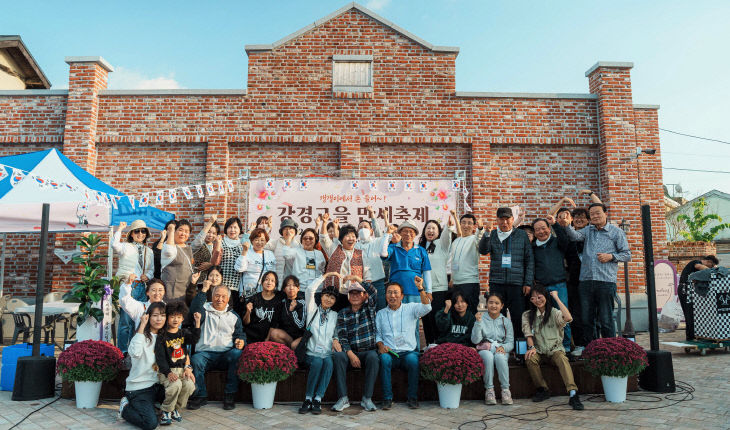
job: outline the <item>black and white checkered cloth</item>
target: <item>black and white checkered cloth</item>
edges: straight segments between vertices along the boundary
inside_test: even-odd
[[[690,288],[695,322],[695,337],[706,339],[717,341],[725,341],[730,340],[730,277],[720,277],[713,273],[710,283],[709,290],[705,295],[698,294],[698,288]]]

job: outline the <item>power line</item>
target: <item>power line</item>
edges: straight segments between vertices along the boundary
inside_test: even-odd
[[[687,171],[696,172],[715,173],[730,174],[730,171],[707,170],[697,169],[676,168],[667,167],[663,167],[664,170],[668,170]]]
[[[694,135],[679,132],[667,129],[661,128],[659,128],[659,130],[679,135],[703,140],[726,144],[730,145],[730,142],[720,140],[716,139],[702,137]]]

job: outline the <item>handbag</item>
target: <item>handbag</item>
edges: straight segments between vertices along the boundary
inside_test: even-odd
[[[488,341],[483,341],[477,344],[475,347],[478,351],[485,350],[491,350],[492,342],[487,340]],[[503,326],[503,330],[505,333],[505,337],[506,335],[506,327],[504,321],[504,319],[502,319]]]
[[[306,362],[306,357],[307,345],[312,335],[310,328],[311,325],[318,313],[318,309],[317,309],[304,330],[300,341],[295,350],[295,354],[297,359],[298,365],[301,369]]]

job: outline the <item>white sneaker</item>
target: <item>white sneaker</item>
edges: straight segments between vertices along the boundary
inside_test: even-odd
[[[351,407],[350,406],[349,400],[347,396],[342,396],[344,397],[339,398],[335,404],[330,408],[334,411],[340,412],[347,408]]]
[[[118,416],[118,419],[122,419],[122,412],[125,407],[129,404],[129,401],[126,396],[123,396],[120,401],[119,408],[117,416]]]
[[[584,350],[584,347],[580,346],[576,346],[572,352],[570,354],[575,357],[580,357],[582,354]]]
[[[503,389],[501,392],[502,405],[512,405],[513,401],[510,390],[508,389]]]
[[[494,388],[491,388],[486,390],[485,395],[485,404],[488,405],[496,405],[497,403]]]
[[[377,408],[370,398],[364,398],[364,396],[360,404],[366,412],[367,411],[375,411],[378,409]]]

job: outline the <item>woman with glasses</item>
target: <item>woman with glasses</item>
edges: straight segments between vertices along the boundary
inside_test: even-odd
[[[285,238],[285,243],[282,254],[286,264],[292,268],[292,275],[298,279],[301,292],[305,293],[311,284],[324,273],[326,262],[323,253],[315,248],[318,242],[318,238],[315,230],[311,228],[306,228],[300,236],[301,246],[291,246],[294,241],[294,236],[296,232],[292,229],[288,229],[284,230]]]

